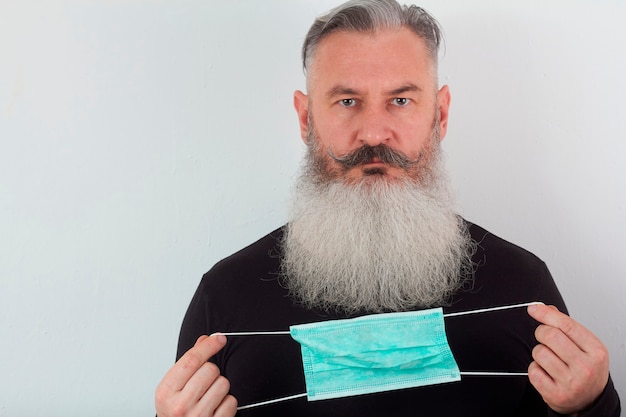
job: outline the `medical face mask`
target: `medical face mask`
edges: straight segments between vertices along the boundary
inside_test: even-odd
[[[337,320],[291,326],[290,335],[301,344],[302,355],[308,400],[319,400],[458,381],[461,374],[447,342],[442,308],[423,311],[369,315],[353,319]]]
[[[221,333],[227,336],[289,335],[301,344],[301,349],[307,392],[238,407],[242,410],[283,401],[306,397],[312,401],[458,381],[464,376],[528,376],[526,372],[460,371],[449,347],[445,331],[444,318],[491,312],[529,306],[540,302],[527,303],[444,314],[441,308],[411,312],[378,314],[349,319],[328,321],[290,326],[290,331],[252,332]]]

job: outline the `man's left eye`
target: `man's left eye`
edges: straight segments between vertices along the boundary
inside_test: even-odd
[[[395,98],[393,99],[393,103],[398,106],[405,106],[409,104],[410,99],[406,98],[398,97],[400,98]]]
[[[356,100],[351,98],[348,98],[340,100],[341,105],[344,107],[354,107],[356,104]]]

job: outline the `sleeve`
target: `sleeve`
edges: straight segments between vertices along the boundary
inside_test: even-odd
[[[620,417],[621,409],[620,400],[611,378],[609,376],[609,380],[603,392],[590,409],[576,415],[578,417]],[[548,304],[555,305],[562,312],[568,313],[567,309],[558,290],[546,266],[547,277],[541,282],[539,300]],[[549,416],[554,417],[563,417],[563,415],[550,410]]]
[[[566,314],[569,314],[566,305],[548,268],[546,264],[542,261],[542,265],[544,270],[543,276],[539,284],[538,293],[536,299],[548,305],[553,305],[558,308],[558,310]]]
[[[206,274],[199,285],[189,305],[183,320],[179,336],[176,359],[178,360],[186,351],[193,347],[197,339],[203,335],[209,334],[207,293],[205,288]]]

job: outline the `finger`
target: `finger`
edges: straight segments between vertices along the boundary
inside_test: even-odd
[[[191,378],[209,359],[223,348],[226,342],[226,337],[220,334],[216,334],[209,337],[205,336],[200,337],[194,346],[186,352],[166,374],[161,383],[164,388],[172,392],[176,392],[181,390]]]
[[[583,351],[590,349],[587,344],[596,337],[590,338],[591,332],[567,315],[558,311],[557,307],[535,304],[528,307],[528,312],[530,316],[539,322],[559,329]]]
[[[199,414],[203,415],[208,411],[211,416],[221,405],[228,395],[230,390],[230,383],[225,377],[219,376],[211,385],[198,402],[198,409],[204,411]]]
[[[552,378],[540,365],[535,362],[532,362],[528,369],[529,380],[542,397],[544,401],[553,409],[556,411],[567,411],[563,408],[561,408],[563,404],[565,404],[570,400],[564,400],[565,393],[559,383]]]
[[[556,382],[554,380],[537,362],[533,361],[528,368],[528,374],[529,380],[534,387],[541,393],[546,392],[552,392],[556,386]]]
[[[535,331],[535,337],[538,342],[546,347],[552,355],[549,354],[541,349],[537,351],[544,353],[540,356],[547,361],[554,356],[558,357],[562,361],[569,365],[585,359],[583,357],[585,354],[577,344],[576,344],[564,333],[560,329],[546,325],[539,325]],[[542,365],[544,364],[540,361],[538,361]]]
[[[561,357],[559,356],[548,347],[544,345],[536,345],[532,352],[532,356],[536,365],[540,367],[544,374],[551,379],[554,383],[568,377],[571,371],[571,370],[567,363],[563,361]]]
[[[227,395],[217,409],[215,410],[214,417],[232,417],[236,415],[237,411],[238,401],[231,395]]]
[[[180,393],[184,398],[187,401],[191,403],[196,403],[205,395],[220,376],[220,369],[214,364],[206,361],[189,379]]]

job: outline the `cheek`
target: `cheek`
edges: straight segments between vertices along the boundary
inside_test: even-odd
[[[354,132],[351,131],[349,127],[344,126],[339,123],[327,123],[323,124],[314,124],[314,129],[320,145],[325,149],[330,147],[335,153],[346,151],[351,149],[352,137],[354,137]]]
[[[428,146],[432,137],[432,129],[430,125],[426,126],[414,126],[408,127],[398,132],[397,149],[408,155],[415,156],[421,153],[424,148]]]

